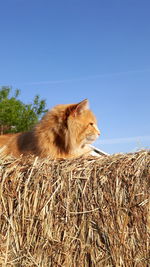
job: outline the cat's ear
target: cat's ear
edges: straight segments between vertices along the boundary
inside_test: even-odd
[[[81,114],[83,111],[89,109],[89,104],[88,99],[86,99],[76,104],[73,104],[68,107],[66,111],[66,117],[70,116],[71,115],[74,117]]]
[[[79,114],[83,112],[85,110],[89,109],[89,103],[88,99],[86,99],[77,104],[76,110],[75,110],[77,114]]]
[[[82,101],[75,105],[73,110],[72,111],[72,115],[77,116],[75,115],[79,115],[84,111],[88,109],[89,109],[89,103],[88,99],[86,99]]]

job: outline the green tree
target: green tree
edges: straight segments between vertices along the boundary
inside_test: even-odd
[[[19,100],[18,97],[20,94],[20,90],[16,89],[13,95],[11,95],[11,88],[9,87],[4,86],[0,88],[0,134],[7,133],[16,132],[27,131],[31,129],[38,121],[41,117],[47,111],[45,108],[46,106],[46,102],[37,95],[33,98],[33,103],[29,104],[26,104]]]

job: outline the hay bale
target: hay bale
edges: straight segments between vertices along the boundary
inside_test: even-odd
[[[130,154],[120,154],[98,158],[90,157],[86,159],[82,158],[74,160],[41,160],[37,158],[16,159],[8,158],[0,160],[0,175],[1,179],[0,188],[0,228],[1,232],[0,239],[0,266],[14,267],[27,266],[53,267],[58,266],[77,267],[96,266],[150,266],[150,201],[149,197],[150,193],[150,151],[139,151],[141,152]]]

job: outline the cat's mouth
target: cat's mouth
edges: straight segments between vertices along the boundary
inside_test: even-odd
[[[87,136],[86,139],[87,143],[91,143],[95,141],[98,137],[99,136],[93,135],[89,136]]]

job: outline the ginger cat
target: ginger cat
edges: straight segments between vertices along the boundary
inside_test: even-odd
[[[88,107],[88,100],[86,99],[81,102],[76,104],[57,105],[53,109],[49,110],[46,114],[36,126],[32,130],[28,132],[4,135],[0,135],[0,146],[4,146],[1,153],[5,155],[9,155],[10,154],[18,158],[21,154],[24,155],[32,154],[42,158],[44,157],[48,157],[52,159],[63,158],[72,158],[77,157],[83,155],[91,151],[89,144],[96,140],[100,134],[100,132],[97,126],[96,118],[92,112]]]

